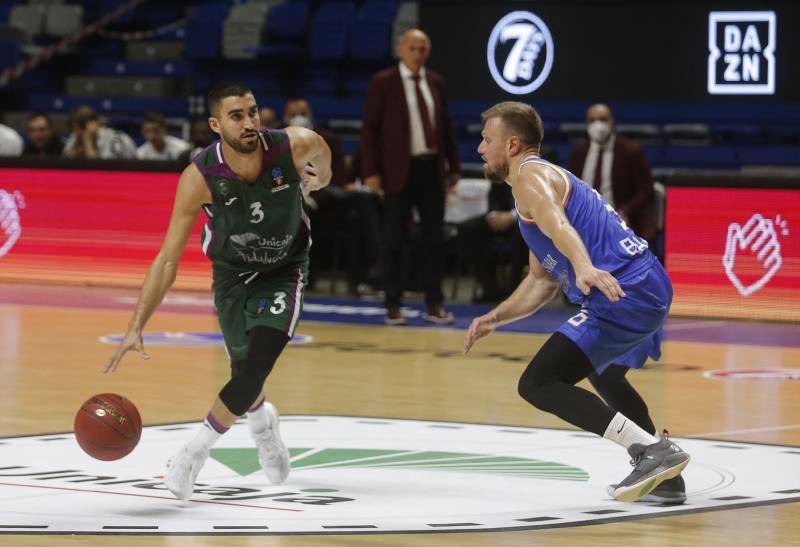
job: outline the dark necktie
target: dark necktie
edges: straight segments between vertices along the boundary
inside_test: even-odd
[[[603,146],[598,148],[597,160],[594,175],[593,183],[593,187],[599,190],[602,184],[602,168],[604,152]]]
[[[420,74],[413,74],[412,78],[414,81],[418,109],[422,123],[426,147],[430,150],[436,150],[435,139],[435,135],[431,121],[429,111],[420,86]]]

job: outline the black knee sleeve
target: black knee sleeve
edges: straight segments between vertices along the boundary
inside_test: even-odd
[[[279,356],[290,339],[284,332],[269,327],[259,326],[250,330],[250,340],[247,355],[244,361],[235,362],[231,364],[233,374],[231,379],[222,389],[219,394],[221,400],[232,414],[239,416],[243,415],[257,399],[262,390],[264,382],[273,368]]]

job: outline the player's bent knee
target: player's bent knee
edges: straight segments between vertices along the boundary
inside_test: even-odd
[[[550,382],[539,382],[529,380],[524,374],[520,379],[518,386],[518,392],[522,398],[538,409],[547,412],[551,412],[554,407],[554,403],[552,394],[549,388]]]
[[[244,361],[232,364],[234,375],[220,392],[219,396],[230,412],[238,416],[243,415],[260,396],[263,385],[288,341],[288,336],[283,332],[267,327],[255,327],[250,334],[251,339],[247,357]]]

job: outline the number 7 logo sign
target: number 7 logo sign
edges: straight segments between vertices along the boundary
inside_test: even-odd
[[[765,219],[761,214],[755,213],[743,227],[737,223],[731,223],[728,227],[725,252],[722,261],[725,272],[729,280],[743,297],[747,297],[765,286],[782,266],[781,248],[775,225],[771,219]],[[736,271],[736,263],[737,253],[745,253],[753,255],[762,269],[761,274],[753,283],[745,286],[741,279],[742,273]],[[788,235],[788,229],[785,221],[778,215],[775,220],[783,235]]]

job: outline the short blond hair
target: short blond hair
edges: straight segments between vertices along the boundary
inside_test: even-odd
[[[484,125],[488,119],[498,117],[506,128],[506,134],[518,136],[523,145],[540,147],[544,136],[543,122],[536,109],[526,103],[511,101],[507,101],[496,104],[482,113],[481,117]]]

